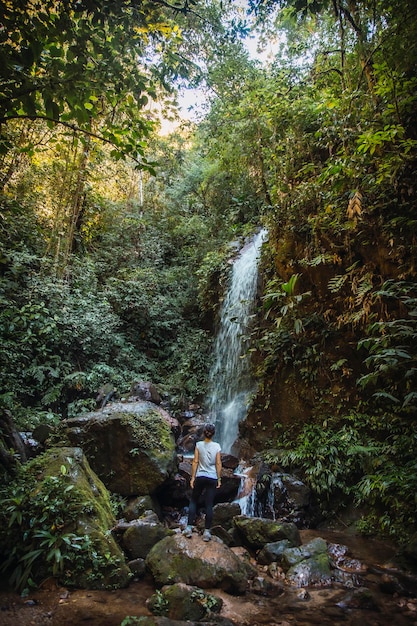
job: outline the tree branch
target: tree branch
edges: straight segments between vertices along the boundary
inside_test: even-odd
[[[15,119],[42,120],[66,127],[77,133],[80,133],[108,144],[119,150],[123,154],[131,159],[143,168],[147,165],[142,161],[125,152],[112,140],[82,128],[73,123],[67,122],[42,115],[14,115],[0,118],[0,125],[10,120]]]

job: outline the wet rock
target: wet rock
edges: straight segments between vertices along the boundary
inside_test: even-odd
[[[283,551],[281,559],[282,566],[287,572],[286,577],[289,582],[299,587],[304,587],[314,585],[320,585],[329,584],[332,579],[332,573],[330,567],[330,558],[327,551],[327,542],[319,537],[302,546],[287,549]]]
[[[219,613],[223,604],[222,600],[198,587],[187,585],[183,583],[176,583],[172,585],[163,587],[161,591],[158,591],[150,597],[146,604],[149,610],[157,615],[162,615],[175,620],[192,620],[199,621],[205,619],[212,613]]]
[[[285,472],[277,468],[272,469],[269,465],[262,463],[257,476],[255,490],[254,511],[256,516],[274,519],[279,519],[286,522],[294,522],[299,527],[309,527],[317,515],[312,504],[313,500],[311,489],[297,476]]]
[[[289,540],[293,546],[297,546],[301,544],[300,534],[295,524],[282,522],[264,518],[253,518],[242,515],[234,518],[234,524],[242,538],[243,543],[249,547],[256,549],[263,548],[266,544],[285,539]]]
[[[168,529],[158,522],[142,519],[134,522],[124,533],[122,539],[122,545],[131,559],[146,558],[149,552],[154,545],[165,537],[172,535],[173,531]]]
[[[199,439],[198,433],[190,433],[186,435],[181,435],[177,440],[177,449],[179,453],[191,455],[194,451],[196,444]]]
[[[241,594],[245,592],[248,578],[256,576],[256,570],[248,564],[243,562],[225,545],[214,536],[210,542],[203,542],[201,537],[194,533],[191,539],[179,534],[167,537],[155,545],[147,556],[146,563],[157,585],[173,584],[179,582],[204,588],[220,588],[233,594]]]
[[[181,429],[181,433],[177,440],[177,448],[180,453],[189,454],[193,454],[196,443],[203,437],[203,430],[206,423],[206,419],[199,415],[192,418],[183,423]]]
[[[302,561],[291,567],[286,574],[286,580],[297,587],[306,587],[318,585],[330,585],[332,578],[328,555],[322,553]]]
[[[336,605],[340,607],[346,609],[363,609],[376,611],[380,610],[376,599],[369,589],[362,587],[350,592],[341,600]]]
[[[327,542],[320,538],[316,538],[308,543],[298,547],[288,548],[283,551],[281,560],[283,564],[284,568],[288,569],[294,565],[315,555],[324,554],[327,556]]]
[[[103,411],[89,413],[63,422],[63,426],[70,441],[83,449],[93,469],[111,492],[126,496],[153,494],[176,469],[176,457],[174,437],[165,416],[165,411],[151,402],[140,401],[129,403],[114,403],[107,405]]]
[[[293,543],[287,539],[275,542],[267,543],[257,555],[257,559],[258,563],[262,565],[266,565],[270,564],[274,562],[280,562],[283,552],[293,546]]]

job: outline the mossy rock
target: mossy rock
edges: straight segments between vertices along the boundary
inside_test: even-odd
[[[66,435],[73,445],[77,445],[83,449],[93,469],[111,492],[124,496],[147,495],[154,493],[177,469],[177,458],[174,439],[166,412],[151,402],[139,401],[127,403],[111,403],[102,411],[93,412],[65,421]]]
[[[242,515],[234,517],[234,523],[244,544],[250,548],[255,549],[263,548],[266,544],[286,539],[290,541],[293,546],[297,546],[301,544],[301,540],[299,532],[295,524],[282,522],[264,518],[253,518]]]
[[[329,558],[327,554],[322,553],[301,561],[289,569],[286,575],[286,580],[290,583],[298,587],[319,586],[326,586],[332,583],[332,577]]]
[[[256,570],[240,559],[222,542],[215,537],[209,542],[203,542],[200,536],[194,534],[189,540],[179,533],[160,541],[152,548],[147,557],[146,564],[158,586],[169,585],[176,583],[183,583],[200,587],[204,589],[219,588],[233,594],[241,594],[245,592],[248,586],[248,578],[256,576]]]
[[[27,471],[35,473],[37,482],[35,490],[31,494],[31,498],[50,492],[51,481],[64,480],[62,498],[54,501],[49,498],[47,506],[56,508],[56,518],[61,517],[65,521],[56,533],[71,538],[71,542],[63,545],[61,549],[65,557],[63,570],[57,574],[62,583],[80,588],[97,589],[113,589],[127,586],[131,576],[123,553],[109,531],[115,522],[110,503],[110,494],[91,468],[85,456],[80,448],[62,448],[52,448],[28,464]]]
[[[285,549],[283,552],[281,561],[285,569],[288,569],[300,562],[316,555],[323,554],[327,554],[327,542],[319,536],[308,543],[301,546]]]
[[[219,613],[224,602],[219,598],[202,590],[201,588],[180,583],[177,583],[172,585],[164,587],[161,591],[157,591],[147,602],[147,606],[151,612],[157,615],[163,615],[175,620],[203,620],[212,613]]]

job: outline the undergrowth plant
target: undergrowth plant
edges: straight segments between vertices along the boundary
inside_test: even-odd
[[[0,491],[0,550],[3,560],[0,570],[3,575],[8,575],[10,585],[20,592],[29,587],[34,587],[43,578],[54,576],[70,584],[72,571],[83,571],[93,563],[92,574],[98,576],[100,565],[93,539],[86,535],[75,534],[80,509],[94,511],[90,502],[84,502],[82,494],[69,479],[67,466],[62,464],[58,475],[44,477],[41,473],[40,456],[19,468],[18,473],[14,480],[3,486]]]
[[[352,503],[365,512],[358,526],[362,530],[392,536],[402,542],[415,531],[417,515],[417,463],[415,456],[416,436],[413,426],[397,417],[379,412],[372,414],[353,412],[341,418],[330,418],[319,424],[306,424],[295,437],[290,431],[279,435],[277,443],[279,451],[266,454],[267,462],[278,462],[282,467],[301,470],[306,481],[316,495],[324,511],[336,513],[339,507]]]

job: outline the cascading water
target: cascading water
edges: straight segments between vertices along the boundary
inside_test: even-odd
[[[258,264],[261,247],[266,238],[267,230],[261,230],[241,251],[234,264],[229,288],[223,303],[220,316],[220,327],[215,344],[215,356],[210,378],[209,412],[216,424],[217,438],[224,452],[230,452],[237,438],[239,422],[246,416],[248,396],[253,392],[254,386],[250,370],[250,360],[248,356],[249,339],[247,335],[254,306],[257,288]]]

